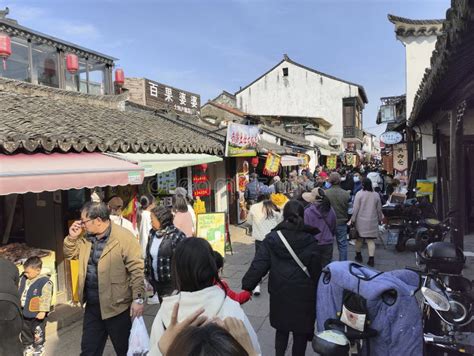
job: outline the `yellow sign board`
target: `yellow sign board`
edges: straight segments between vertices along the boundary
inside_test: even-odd
[[[327,160],[326,165],[328,169],[332,170],[336,169],[337,165],[337,155],[331,155],[327,157]]]
[[[225,256],[225,246],[226,224],[226,217],[225,213],[209,213],[205,214],[197,214],[197,236],[205,239],[209,242],[213,249],[218,252],[223,256]]]

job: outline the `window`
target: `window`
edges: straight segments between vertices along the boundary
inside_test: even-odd
[[[29,63],[29,44],[26,40],[16,37],[11,37],[11,44],[12,54],[7,59],[4,67],[0,60],[0,76],[13,79],[30,82]]]
[[[89,93],[97,95],[105,95],[105,72],[106,68],[105,64],[98,62],[92,61],[88,61],[89,79]]]
[[[284,77],[288,76],[288,68],[286,67],[281,69],[283,70],[283,76],[286,76]]]
[[[360,104],[356,98],[352,97],[353,98],[343,98],[343,126],[348,127],[354,127],[362,129],[362,110]]]
[[[32,43],[32,61],[33,65],[32,76],[32,83],[37,84],[59,88],[58,67],[58,53],[56,48],[41,44],[37,43]]]

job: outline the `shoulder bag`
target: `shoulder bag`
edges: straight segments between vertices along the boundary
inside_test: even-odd
[[[288,242],[284,236],[281,231],[277,231],[277,233],[283,243],[294,260],[303,271],[310,279],[311,277],[306,266],[303,264],[294,251],[291,247]]]

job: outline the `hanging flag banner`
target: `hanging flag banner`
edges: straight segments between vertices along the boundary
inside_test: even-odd
[[[258,126],[236,124],[234,123],[228,123],[225,153],[225,157],[252,157],[257,155],[257,145],[259,138],[259,130]]]
[[[225,236],[226,218],[225,213],[209,213],[205,214],[197,214],[197,236],[205,239],[209,242],[213,249],[218,252],[223,256],[225,256]]]
[[[277,154],[270,152],[267,155],[266,161],[264,167],[263,174],[269,176],[274,176],[278,174],[281,161],[281,156]]]
[[[299,153],[296,155],[304,160],[304,163],[299,166],[303,169],[305,169],[309,168],[309,166],[310,156],[307,154],[301,153]]]
[[[336,169],[337,165],[337,155],[331,155],[327,157],[326,165],[328,169],[332,170]]]
[[[408,153],[407,148],[405,144],[399,144],[394,147],[393,156],[393,165],[395,170],[401,172],[402,172],[408,169]]]

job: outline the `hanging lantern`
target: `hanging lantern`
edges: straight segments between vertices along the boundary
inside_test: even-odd
[[[121,68],[115,70],[115,83],[119,86],[123,86],[124,84],[125,78],[123,69],[119,69]]]
[[[258,165],[259,161],[258,157],[254,157],[251,159],[251,163],[252,167],[256,168]]]
[[[66,67],[67,71],[71,74],[75,74],[78,71],[79,67],[79,60],[77,55],[69,53],[69,54],[66,55]]]
[[[208,164],[204,163],[204,164],[199,165],[200,169],[204,172],[206,172],[208,167]]]
[[[0,33],[0,56],[3,60],[3,69],[6,70],[6,59],[12,54],[11,45],[11,41],[10,37],[6,34],[2,33],[1,35]]]

